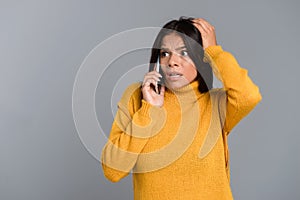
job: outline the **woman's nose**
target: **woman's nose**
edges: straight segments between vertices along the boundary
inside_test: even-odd
[[[171,67],[178,67],[179,65],[179,57],[180,56],[176,55],[176,53],[171,53],[171,54],[168,61],[168,66]]]

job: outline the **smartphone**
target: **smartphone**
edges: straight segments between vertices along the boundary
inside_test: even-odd
[[[160,94],[161,86],[165,84],[165,80],[164,82],[165,79],[164,74],[161,68],[160,64],[160,60],[159,55],[157,60],[156,67],[156,71],[162,75],[162,79],[161,77],[160,81],[157,82],[158,92],[158,94]]]

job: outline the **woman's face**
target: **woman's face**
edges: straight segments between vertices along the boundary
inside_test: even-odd
[[[197,74],[197,70],[192,60],[189,56],[183,40],[177,33],[172,33],[167,35],[163,37],[160,53],[160,62],[163,71],[165,75],[165,83],[167,87],[172,89],[179,88],[188,84],[196,78]]]

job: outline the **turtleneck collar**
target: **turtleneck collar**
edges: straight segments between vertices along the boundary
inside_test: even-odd
[[[198,80],[196,80],[189,83],[189,84],[179,88],[172,89],[166,88],[166,94],[169,95],[173,96],[174,95],[178,98],[183,99],[186,101],[192,102],[197,101],[200,97],[204,95],[206,93],[201,93],[198,88],[199,84]]]

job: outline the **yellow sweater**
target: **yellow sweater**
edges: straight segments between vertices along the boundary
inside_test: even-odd
[[[132,170],[133,176],[134,200],[165,200],[169,199],[192,200],[225,200],[233,199],[230,187],[229,160],[229,155],[227,141],[227,136],[234,126],[253,109],[262,98],[258,88],[247,75],[247,70],[241,68],[233,56],[229,53],[222,50],[221,46],[211,46],[205,49],[204,61],[209,62],[216,76],[222,81],[224,88],[213,89],[205,93],[199,93],[198,88],[198,82],[194,81],[188,85],[175,90],[166,89],[164,104],[161,108],[152,105],[142,99],[140,83],[132,84],[127,88],[118,104],[118,111],[113,122],[109,139],[102,152],[101,158],[104,174],[110,181],[117,182]]]

